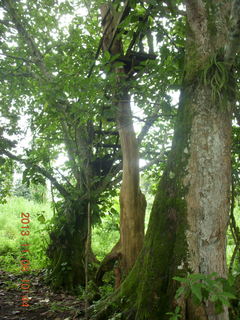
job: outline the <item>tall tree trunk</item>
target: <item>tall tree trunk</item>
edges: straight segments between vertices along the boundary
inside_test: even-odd
[[[115,92],[114,101],[117,106],[117,112],[116,117],[120,139],[121,147],[123,158],[123,179],[121,187],[120,196],[120,268],[123,276],[127,274],[131,269],[139,253],[142,248],[144,236],[144,221],[146,205],[145,197],[141,192],[139,185],[139,157],[137,141],[133,126],[131,109],[130,104],[130,97],[125,77],[125,71],[123,67],[115,69],[117,80],[117,84],[118,88],[114,88]],[[110,5],[106,4],[101,7],[101,11],[103,20],[103,30],[104,34],[103,43],[103,49],[114,55],[118,54],[123,55],[121,39],[114,39],[116,29],[119,21],[119,15]]]
[[[118,107],[117,120],[123,158],[123,178],[120,193],[120,230],[121,252],[121,270],[127,274],[131,269],[135,262],[137,257],[143,246],[144,234],[144,222],[146,203],[144,195],[141,192],[139,185],[139,157],[137,141],[133,126],[130,104],[130,97],[127,92],[121,95]]]

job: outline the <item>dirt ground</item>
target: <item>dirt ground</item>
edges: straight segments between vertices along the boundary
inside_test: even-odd
[[[43,281],[43,277],[41,273],[28,275],[28,280],[31,285],[27,293],[28,301],[25,302],[30,305],[26,307],[22,307],[22,296],[24,296],[21,286],[22,280],[23,279],[22,275],[16,275],[8,273],[4,271],[0,271],[0,319],[2,320],[6,319],[27,320],[32,319],[45,320],[49,319],[58,320],[65,320],[84,319],[84,313],[80,310],[84,310],[84,302],[73,296],[64,294],[60,292],[58,293],[53,293]]]

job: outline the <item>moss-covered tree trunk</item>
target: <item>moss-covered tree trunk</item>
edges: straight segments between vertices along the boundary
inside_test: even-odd
[[[52,287],[56,289],[63,288],[69,291],[74,291],[79,285],[84,286],[85,284],[85,254],[88,229],[87,223],[88,205],[87,201],[66,201],[57,214],[54,229],[50,236],[51,241],[48,250],[48,255],[51,261],[50,279]]]

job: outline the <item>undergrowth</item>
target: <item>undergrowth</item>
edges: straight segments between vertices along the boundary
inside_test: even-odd
[[[26,212],[30,213],[30,235],[25,239],[29,244],[29,258],[32,270],[37,270],[46,267],[47,259],[45,252],[48,242],[48,233],[46,229],[46,225],[41,223],[41,217],[45,217],[46,221],[52,217],[52,211],[50,203],[39,203],[20,197],[13,197],[8,199],[6,204],[0,204],[0,256],[1,254],[0,268],[6,271],[20,273],[20,261],[22,257],[21,246],[20,246],[22,237],[19,233],[24,229],[21,229],[21,220],[20,215],[22,212],[26,213]]]
[[[39,270],[45,268],[48,263],[48,259],[45,253],[49,240],[48,232],[51,228],[51,220],[53,213],[50,202],[45,202],[41,203],[21,197],[12,197],[7,199],[7,203],[0,205],[0,254],[1,258],[0,263],[0,269],[10,272],[20,273],[20,261],[22,257],[20,244],[22,237],[19,233],[24,229],[21,229],[21,220],[20,216],[21,212],[30,213],[30,234],[27,239],[30,245],[30,253],[29,258],[31,265],[31,270]],[[93,228],[92,241],[93,250],[97,258],[100,260],[108,253],[117,242],[119,238],[119,228],[117,215],[109,213],[102,218],[102,223],[97,225]]]

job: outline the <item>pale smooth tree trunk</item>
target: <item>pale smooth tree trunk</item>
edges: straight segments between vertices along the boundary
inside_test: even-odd
[[[230,98],[231,94],[230,82],[231,76],[231,67],[227,65],[225,52],[227,46],[229,34],[229,20],[230,10],[229,1],[215,2],[210,1],[215,14],[211,17],[205,1],[198,1],[186,0],[186,9],[189,31],[187,35],[186,56],[186,82],[191,81],[197,83],[191,101],[191,105],[193,116],[189,141],[188,145],[184,151],[188,156],[185,176],[182,183],[188,188],[185,196],[187,209],[187,222],[186,239],[188,248],[187,261],[190,272],[208,274],[216,271],[221,277],[227,277],[226,256],[226,233],[229,219],[231,174],[231,127],[232,109],[234,101]],[[223,313],[217,316],[212,303],[206,302],[203,319],[218,320],[228,320],[228,311],[226,306]],[[189,313],[197,319],[198,313],[197,308],[190,304]],[[214,79],[215,74],[222,78],[223,85],[219,85]],[[209,24],[215,23],[214,27]],[[217,69],[222,66],[221,71]]]
[[[144,222],[146,203],[144,195],[141,192],[139,185],[139,155],[137,141],[133,126],[129,95],[126,92],[122,97],[118,105],[118,111],[117,120],[123,158],[123,178],[120,193],[120,230],[121,252],[121,268],[126,274],[130,271],[143,245],[144,235]]]
[[[186,230],[186,239],[188,248],[187,261],[188,268],[194,273],[209,274],[216,271],[222,277],[227,277],[226,256],[226,233],[228,224],[230,204],[231,160],[231,113],[227,110],[221,111],[218,105],[211,104],[211,93],[209,89],[205,87],[199,87],[195,92],[192,108],[194,113],[188,146],[184,149],[184,153],[189,156],[186,168],[186,173],[183,180],[183,185],[188,189],[185,197],[187,209],[187,220],[188,226]],[[204,311],[208,320],[228,320],[228,313],[226,307],[224,313],[216,315],[213,305],[208,302]],[[191,303],[191,310],[187,310],[192,315],[198,312]]]
[[[113,104],[116,105],[116,120],[118,128],[123,159],[123,177],[120,194],[120,250],[118,244],[118,254],[120,262],[119,266],[123,277],[130,271],[142,247],[144,238],[144,221],[146,205],[145,197],[141,192],[139,184],[139,154],[137,141],[133,126],[129,92],[125,78],[125,71],[124,67],[115,68],[115,70],[113,65],[113,70],[116,75],[116,86],[113,100]],[[103,22],[103,51],[109,51],[112,56],[118,54],[123,55],[122,44],[120,39],[113,39],[113,35],[118,23],[119,16],[111,6],[106,4],[101,7],[101,11]]]

